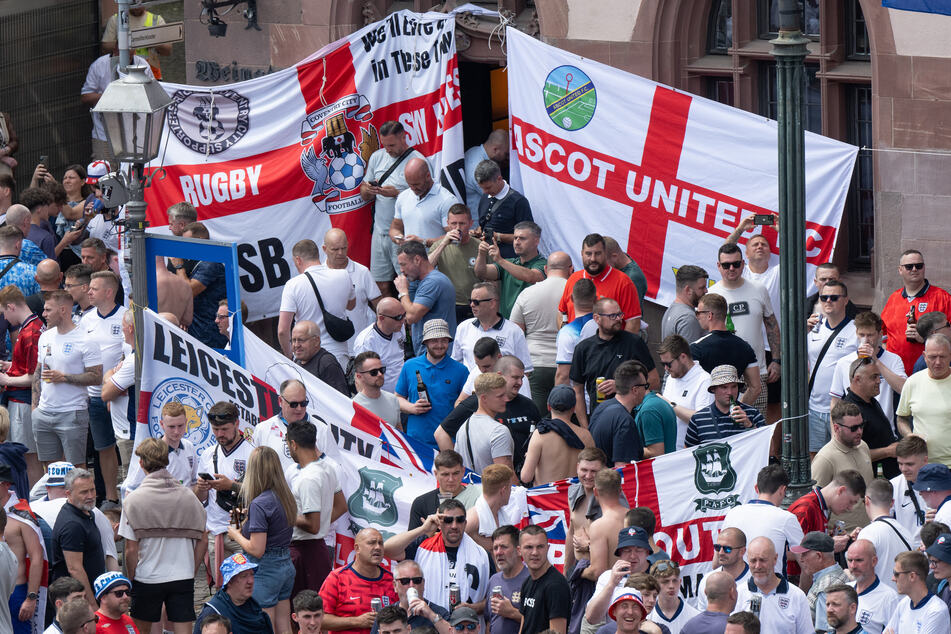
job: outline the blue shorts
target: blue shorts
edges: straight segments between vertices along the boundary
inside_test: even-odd
[[[21,605],[26,600],[28,587],[27,582],[14,587],[13,591],[8,601],[9,610],[11,615],[12,631],[15,634],[31,634],[32,630],[32,621],[20,621],[18,616]]]
[[[95,450],[99,452],[115,445],[116,441],[111,415],[102,399],[98,397],[90,397],[88,406],[89,424]]]
[[[264,608],[274,607],[279,601],[290,600],[296,572],[291,560],[289,548],[269,548],[260,559],[247,554],[248,560],[259,565],[255,570],[254,581],[253,598]]]
[[[826,444],[831,440],[830,419],[830,413],[826,412],[820,412],[809,408],[809,442],[808,444],[810,453],[817,452]]]

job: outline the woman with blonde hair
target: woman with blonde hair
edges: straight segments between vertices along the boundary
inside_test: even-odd
[[[240,495],[241,502],[247,510],[247,519],[240,528],[233,526],[228,528],[228,535],[239,544],[250,561],[258,565],[255,574],[253,597],[267,613],[274,625],[276,634],[287,634],[291,633],[290,600],[295,574],[289,550],[294,522],[297,516],[297,505],[283,473],[277,453],[269,447],[262,446],[253,450],[249,457]]]

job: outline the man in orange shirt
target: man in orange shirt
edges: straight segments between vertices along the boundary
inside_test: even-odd
[[[607,259],[604,237],[593,232],[584,238],[581,250],[583,269],[572,274],[565,286],[559,305],[559,311],[567,316],[566,323],[574,319],[574,307],[571,296],[575,282],[581,278],[589,279],[594,283],[597,293],[597,299],[610,298],[616,300],[624,314],[625,330],[635,333],[640,332],[641,309],[635,286],[628,276],[607,264]]]
[[[883,334],[887,335],[886,346],[887,350],[901,356],[907,375],[911,376],[915,363],[923,353],[924,342],[917,332],[915,323],[908,323],[909,311],[914,311],[915,322],[925,312],[938,311],[948,314],[951,309],[951,295],[943,289],[931,285],[925,277],[925,266],[923,256],[920,251],[910,249],[901,254],[898,271],[905,285],[891,294],[882,310]]]

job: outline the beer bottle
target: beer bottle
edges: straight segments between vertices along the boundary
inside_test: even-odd
[[[417,370],[416,373],[418,398],[427,402],[431,402],[428,396],[428,389],[421,376],[420,371]]]
[[[725,323],[728,332],[735,333],[736,329],[731,316],[730,312],[728,310]]]
[[[913,304],[912,304],[906,316],[906,320],[908,325],[914,325],[918,322],[915,314],[915,308]],[[916,342],[915,339],[906,335],[906,340],[910,342]]]

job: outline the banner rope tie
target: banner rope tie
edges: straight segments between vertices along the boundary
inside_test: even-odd
[[[858,150],[862,151],[890,153],[914,154],[947,156],[951,155],[951,150],[915,150],[886,148],[876,148],[865,146],[861,146]]]
[[[210,144],[211,140],[210,137],[211,131],[209,127],[208,133],[206,137],[205,150],[204,151],[206,163],[210,155]],[[214,107],[215,91],[209,88],[210,100],[209,112],[214,112]]]
[[[507,55],[505,44],[505,30],[515,19],[507,17],[500,12],[499,13],[499,22],[491,31],[487,41],[487,46],[489,50],[492,50],[492,38],[497,35],[499,40],[500,46],[502,53]]]
[[[327,79],[326,62],[326,55],[322,59],[322,73],[323,73],[321,85],[319,91],[319,97],[322,107],[327,105],[326,99],[324,96],[324,90],[326,83]]]

